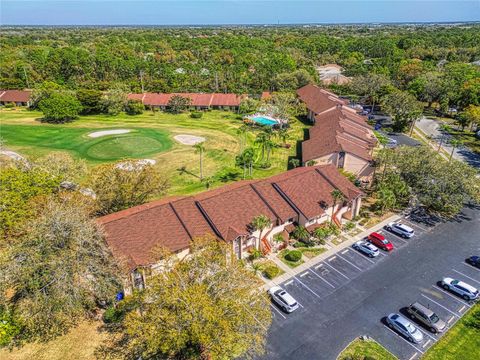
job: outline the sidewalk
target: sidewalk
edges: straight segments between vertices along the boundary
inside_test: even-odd
[[[281,269],[286,272],[273,280],[267,280],[262,278],[266,283],[263,287],[263,289],[267,290],[271,287],[287,281],[298,274],[319,263],[350,246],[355,242],[364,238],[369,234],[382,228],[388,223],[399,220],[402,217],[399,215],[394,215],[362,232],[352,237],[347,235],[348,240],[345,241],[339,245],[334,247],[319,255],[292,269],[282,262],[275,254],[267,258],[274,262]]]

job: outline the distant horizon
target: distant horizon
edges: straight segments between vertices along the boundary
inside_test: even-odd
[[[176,0],[138,0],[100,1],[78,0],[2,0],[1,23],[2,27],[9,26],[153,26],[163,27],[194,26],[252,26],[355,25],[433,24],[475,23],[480,21],[480,1],[464,0],[369,0],[365,1],[359,0],[257,0]]]

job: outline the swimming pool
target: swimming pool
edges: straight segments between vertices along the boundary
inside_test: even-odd
[[[256,123],[258,123],[262,125],[266,125],[271,126],[278,124],[278,122],[270,118],[261,116],[256,116],[249,118]]]

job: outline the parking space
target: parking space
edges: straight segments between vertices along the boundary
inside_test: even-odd
[[[388,327],[383,318],[380,324],[373,329],[371,335],[385,347],[390,351],[400,358],[413,359],[420,357],[426,350],[437,342],[444,334],[450,328],[473,306],[473,302],[465,300],[453,293],[442,288],[439,283],[421,289],[418,297],[410,302],[418,302],[435,312],[439,318],[446,323],[446,329],[443,333],[437,334],[432,333],[427,326],[412,319],[413,324],[423,333],[424,338],[422,342],[418,344],[413,344],[401,335]],[[477,269],[466,263],[460,262],[451,269],[451,273],[446,275],[465,282],[477,288],[480,286],[480,272],[476,272]],[[400,309],[392,309],[392,312],[399,312],[405,317],[410,317],[405,308]]]

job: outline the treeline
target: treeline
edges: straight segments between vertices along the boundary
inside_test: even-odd
[[[85,88],[105,90],[120,82],[132,91],[173,92],[189,91],[251,93],[258,93],[265,90],[293,90],[306,81],[318,80],[316,66],[328,63],[342,64],[349,76],[379,73],[396,82],[403,82],[403,73],[413,60],[421,63],[420,73],[432,71],[443,64],[469,63],[480,59],[480,26],[473,25],[469,27],[385,27],[253,28],[114,29],[34,28],[9,28],[2,32],[0,59],[2,64],[0,79],[3,88],[33,88],[43,81],[51,81],[72,89]]]

